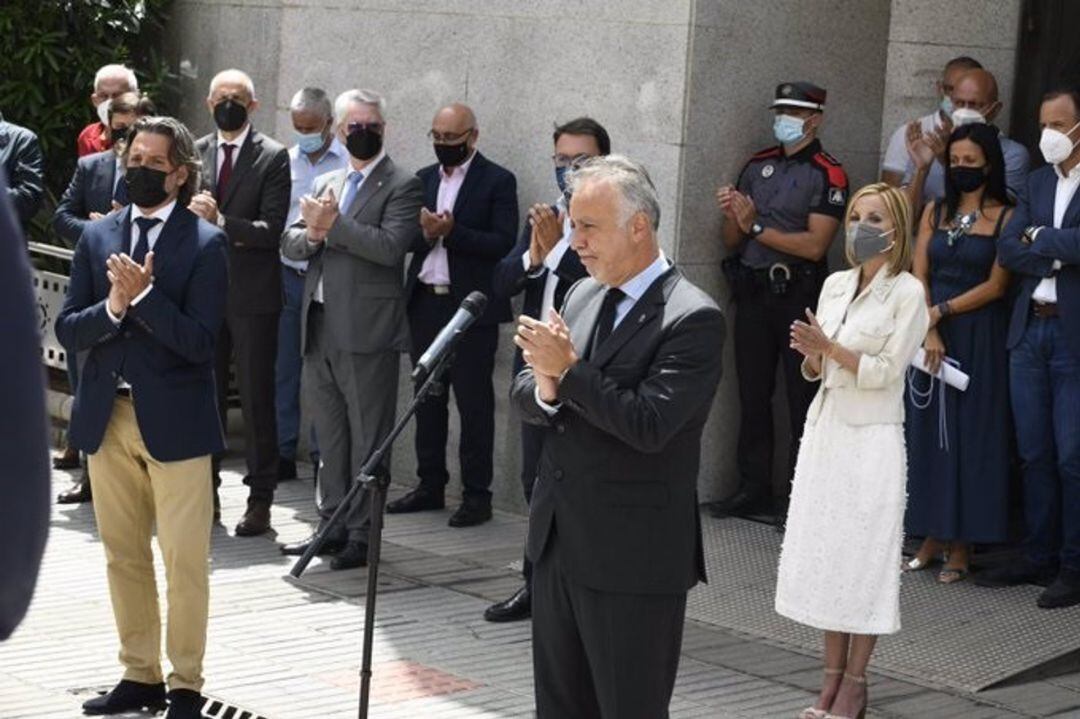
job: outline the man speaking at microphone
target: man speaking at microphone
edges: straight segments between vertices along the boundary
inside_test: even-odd
[[[369,90],[348,90],[335,101],[336,132],[350,154],[349,167],[319,176],[310,196],[300,198],[301,218],[283,233],[282,254],[293,260],[309,260],[301,312],[302,400],[314,421],[321,461],[316,491],[321,530],[344,498],[361,466],[392,428],[396,411],[400,352],[407,348],[408,333],[402,284],[404,257],[420,238],[419,213],[424,198],[419,178],[397,167],[382,148],[386,129],[383,97]],[[366,566],[370,506],[369,493],[362,491],[340,527],[322,544],[322,552],[335,555],[329,567],[334,570]],[[302,555],[308,548],[314,536],[280,548],[285,555]]]
[[[553,311],[546,323],[522,315],[515,339],[528,366],[514,379],[511,398],[525,420],[546,430],[531,506],[527,550],[533,565],[533,652],[538,718],[656,719],[667,716],[678,664],[688,589],[705,578],[696,489],[702,433],[720,377],[725,320],[715,303],[667,262],[656,240],[660,211],[655,189],[643,166],[620,155],[590,159],[571,179],[572,245],[591,277],[582,280],[567,292],[562,316]]]

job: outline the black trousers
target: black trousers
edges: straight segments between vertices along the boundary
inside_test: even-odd
[[[531,503],[531,497],[535,483],[540,456],[543,448],[545,433],[545,428],[521,422],[521,439],[522,461],[521,480],[526,503]],[[526,552],[523,556],[523,573],[527,586],[532,586],[533,565]]]
[[[464,498],[468,501],[490,502],[493,475],[494,403],[493,373],[498,339],[498,325],[473,326],[465,333],[456,346],[449,370],[443,376],[441,393],[431,393],[416,411],[415,447],[418,465],[417,471],[422,487],[441,492],[449,480],[446,462],[446,449],[448,433],[448,389],[452,387],[460,418],[459,458]],[[458,309],[451,295],[434,295],[418,286],[409,307],[412,359],[414,364]]]
[[[781,363],[785,384],[791,441],[786,473],[790,485],[807,411],[817,390],[817,384],[808,382],[801,376],[802,355],[790,348],[790,326],[797,319],[806,321],[805,310],[816,308],[820,285],[817,276],[793,279],[786,295],[773,295],[766,286],[746,283],[740,286],[735,315],[734,345],[740,402],[740,427],[737,450],[737,464],[743,489],[767,497],[771,495],[774,434],[772,399],[776,385],[776,366]]]
[[[566,572],[563,557],[573,549],[563,546],[554,528],[547,548],[535,566],[532,604],[534,677],[538,719],[666,719],[679,663],[686,604],[686,592],[668,595],[639,595],[598,591],[575,582]]]
[[[226,426],[227,400],[230,361],[234,360],[243,418],[246,466],[247,472],[243,482],[251,487],[251,495],[272,496],[276,486],[278,471],[278,457],[275,400],[275,364],[279,314],[239,315],[228,313],[219,335],[216,351],[216,375],[219,410],[223,426]],[[213,464],[214,487],[219,487],[221,482],[219,472],[221,457],[215,457]]]

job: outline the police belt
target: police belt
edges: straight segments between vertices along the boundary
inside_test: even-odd
[[[754,268],[742,264],[742,272],[763,284],[773,280],[783,279],[789,281],[805,278],[816,278],[819,272],[819,265],[815,263],[804,262],[794,263],[776,262],[768,267]]]

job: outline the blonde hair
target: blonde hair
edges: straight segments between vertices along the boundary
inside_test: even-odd
[[[854,205],[863,197],[874,195],[880,196],[887,212],[893,222],[895,230],[895,241],[888,255],[888,275],[894,275],[909,270],[912,264],[911,209],[907,196],[901,189],[880,182],[865,186],[857,191],[850,199],[844,218],[844,230],[850,223]],[[851,251],[845,242],[845,256],[850,266],[857,266]]]

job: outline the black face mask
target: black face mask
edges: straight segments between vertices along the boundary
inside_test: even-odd
[[[131,203],[138,207],[155,207],[163,203],[168,197],[168,192],[165,187],[165,180],[169,173],[144,166],[128,167],[123,177],[128,189],[128,196]]]
[[[957,190],[963,193],[973,192],[983,186],[987,181],[986,166],[981,167],[951,167],[949,170],[949,178]]]
[[[382,133],[366,127],[361,127],[350,130],[347,135],[346,142],[347,149],[352,156],[361,161],[369,160],[378,155],[382,148]]]
[[[124,143],[129,139],[130,127],[122,127],[120,128],[111,128],[110,131],[113,146]]]
[[[458,166],[465,162],[470,153],[467,141],[456,144],[448,144],[434,143],[434,151],[439,162],[443,167],[450,168]]]
[[[215,105],[213,112],[214,120],[219,129],[226,132],[233,132],[242,128],[247,121],[248,113],[247,108],[243,105],[231,99],[227,99]]]

